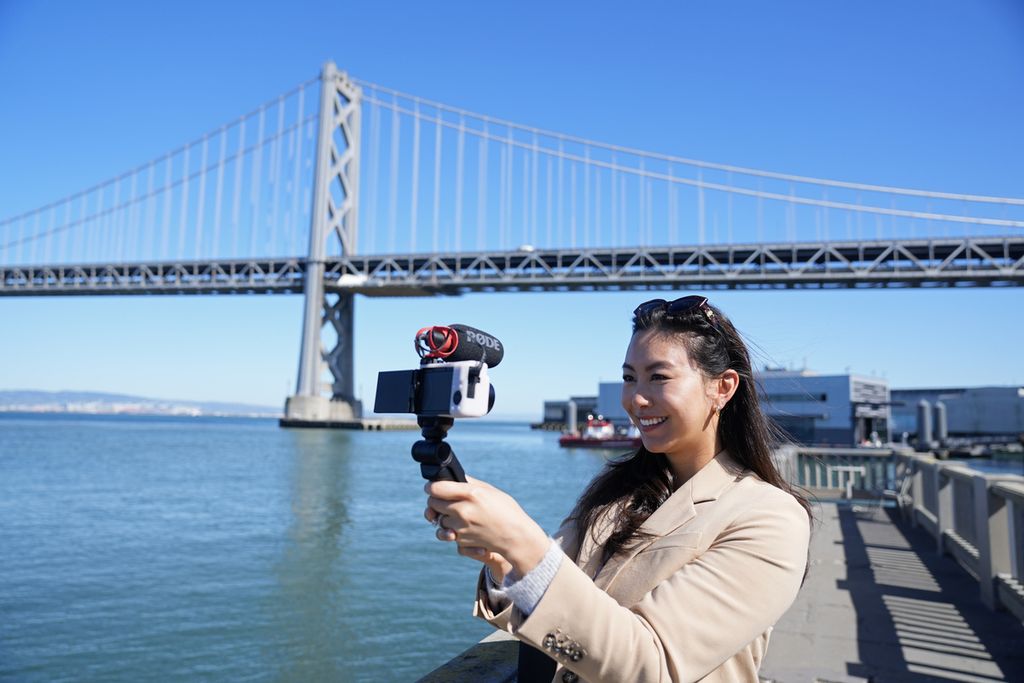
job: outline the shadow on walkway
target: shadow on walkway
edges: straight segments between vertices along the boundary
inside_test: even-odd
[[[847,579],[836,581],[836,586],[849,592],[856,615],[860,662],[847,662],[847,674],[872,681],[1024,681],[1024,626],[1007,612],[991,612],[980,601],[978,583],[951,558],[938,556],[935,540],[922,530],[899,525],[894,509],[860,509],[842,505],[837,510],[847,568]]]
[[[774,628],[761,675],[779,683],[815,683],[819,681],[851,683],[922,683],[926,681],[961,681],[981,683],[1024,680],[1024,626],[1007,612],[991,612],[980,601],[978,583],[951,558],[937,555],[935,541],[922,530],[898,523],[896,510],[821,502],[814,506],[816,520],[808,576],[795,603]]]

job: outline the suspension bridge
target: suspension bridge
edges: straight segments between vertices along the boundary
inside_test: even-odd
[[[362,412],[353,390],[352,329],[355,296],[431,296],[480,291],[613,290],[637,289],[1018,286],[1024,282],[1024,199],[922,190],[801,176],[678,157],[598,142],[486,116],[349,77],[329,62],[317,77],[170,152],[80,192],[0,222],[0,296],[253,293],[305,295],[298,389],[285,408],[288,420],[313,422],[359,420]]]

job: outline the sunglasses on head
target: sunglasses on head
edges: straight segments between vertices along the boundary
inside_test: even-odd
[[[689,295],[669,302],[663,299],[654,299],[640,304],[634,311],[635,317],[647,316],[659,310],[664,310],[666,318],[681,317],[697,311],[701,312],[710,323],[715,324],[716,320],[715,313],[711,308],[706,297],[694,295]]]

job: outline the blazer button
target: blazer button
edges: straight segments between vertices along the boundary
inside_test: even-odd
[[[562,679],[564,683],[576,683],[578,680],[578,675],[571,671],[565,671],[563,674]]]
[[[550,633],[545,636],[542,643],[544,648],[550,649],[555,646],[556,640],[555,635],[552,633]]]

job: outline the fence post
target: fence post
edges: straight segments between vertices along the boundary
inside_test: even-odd
[[[947,529],[954,530],[956,526],[955,517],[955,505],[963,501],[956,501],[954,492],[955,488],[954,479],[947,475],[947,471],[954,469],[969,473],[970,469],[959,463],[940,464],[936,468],[936,475],[938,487],[937,494],[937,548],[940,555],[945,555],[944,533]]]
[[[945,555],[945,548],[944,537],[946,529],[950,529],[954,527],[953,506],[953,479],[945,475],[944,465],[938,465],[934,470],[936,490],[936,532],[937,551],[940,556]]]
[[[908,466],[913,467],[912,475],[911,492],[912,497],[911,520],[912,527],[918,527],[918,509],[926,509],[924,493],[924,475],[923,470],[920,466],[920,460],[912,456],[903,456],[909,458]]]
[[[1016,578],[1021,577],[1024,571],[1024,567],[1020,566],[1020,561],[1024,547],[1024,524],[1022,524],[1024,517],[1016,501],[1011,500],[1007,500],[1008,512],[1010,562],[1011,568],[1010,574]]]
[[[1018,476],[1005,476],[976,474],[973,478],[974,515],[976,543],[979,555],[978,573],[980,594],[983,603],[990,609],[997,609],[998,599],[996,593],[996,579],[999,574],[1008,574],[1012,572],[1010,525],[1011,508],[1008,501],[990,491],[991,485],[1001,481],[1021,482]]]

